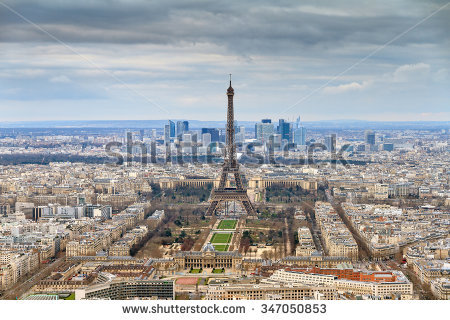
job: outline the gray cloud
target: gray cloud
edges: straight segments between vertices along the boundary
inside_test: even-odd
[[[175,44],[206,42],[222,45],[230,51],[245,54],[280,52],[294,55],[296,50],[318,47],[322,51],[331,46],[342,46],[350,43],[380,45],[405,30],[442,3],[441,1],[424,4],[415,1],[414,5],[423,9],[412,9],[411,1],[384,2],[384,6],[370,5],[365,6],[359,1],[346,1],[342,7],[332,10],[333,1],[308,1],[300,3],[296,1],[285,1],[275,6],[272,1],[260,2],[256,6],[254,1],[222,1],[218,2],[204,1],[76,1],[24,1],[5,2],[27,18],[41,26],[63,41],[72,42],[129,44],[134,43]],[[2,7],[0,41],[8,42],[39,41],[52,41],[49,37]],[[406,36],[400,40],[400,44],[435,43],[449,38],[446,34],[450,27],[449,10],[447,10],[428,23],[424,24],[419,32]]]
[[[341,1],[235,1],[178,0],[172,1],[119,0],[76,1],[31,0],[0,0],[69,45],[101,67],[139,91],[149,95],[180,118],[184,118],[187,109],[193,117],[220,116],[211,106],[221,105],[223,97],[214,93],[223,91],[222,77],[229,72],[236,73],[240,103],[245,106],[239,113],[248,120],[268,116],[278,117],[277,112],[291,105],[382,45],[410,27],[447,2],[439,0],[425,2],[418,0],[384,1],[357,0]],[[309,114],[314,118],[350,117],[347,113],[359,112],[355,117],[366,117],[375,109],[381,112],[395,109],[416,112],[425,104],[431,104],[426,108],[440,112],[448,106],[448,95],[443,94],[450,81],[448,75],[450,56],[450,6],[336,80],[304,102],[291,110],[292,114]],[[11,105],[11,101],[23,103],[21,108],[48,108],[46,115],[56,110],[67,117],[80,116],[69,101],[87,100],[114,118],[124,115],[121,106],[133,104],[129,119],[149,114],[153,117],[164,117],[168,115],[149,112],[148,103],[132,94],[105,72],[92,67],[89,63],[0,5],[0,106],[0,110]],[[12,110],[8,115],[14,118]]]

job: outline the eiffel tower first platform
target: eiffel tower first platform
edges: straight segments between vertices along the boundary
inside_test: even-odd
[[[230,85],[227,91],[228,100],[227,119],[227,141],[225,157],[220,180],[219,187],[212,190],[210,198],[210,204],[206,214],[209,215],[213,215],[220,202],[237,201],[235,202],[240,202],[248,215],[256,215],[256,212],[248,196],[246,188],[244,188],[239,170],[239,165],[236,158],[236,148],[234,138],[235,138],[234,119],[234,108],[233,104],[234,90],[231,85],[231,74],[230,77]],[[226,187],[229,173],[230,174],[234,175],[235,183],[235,187]]]

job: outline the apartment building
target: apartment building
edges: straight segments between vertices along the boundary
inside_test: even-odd
[[[438,278],[436,279],[431,281],[430,285],[431,289],[431,291],[436,298],[442,300],[449,300],[450,298],[450,279],[448,278]]]
[[[340,273],[336,270],[335,274],[341,274],[341,276],[326,274],[312,273],[313,271],[322,272],[318,267],[310,270],[302,270],[282,269],[278,270],[265,281],[268,283],[299,284],[317,286],[325,286],[334,288],[337,292],[342,293],[348,292],[357,295],[368,295],[378,297],[382,299],[391,297],[393,295],[400,295],[405,299],[410,299],[413,293],[413,287],[412,283],[408,281],[404,275],[398,272],[389,275],[382,272],[367,272],[364,277],[364,273],[351,271],[351,273]],[[360,280],[351,280],[344,278],[346,276],[354,279],[357,274]],[[322,271],[325,272],[332,270],[326,269]]]
[[[298,240],[299,242],[296,248],[296,256],[311,256],[311,255],[315,250],[316,252],[316,248],[313,241],[312,235],[308,227],[302,227],[298,229]]]
[[[326,250],[330,256],[337,256],[348,257],[356,260],[358,257],[358,247],[352,235],[330,203],[322,202],[316,202],[315,207],[317,223],[320,229],[324,241],[324,245]]]

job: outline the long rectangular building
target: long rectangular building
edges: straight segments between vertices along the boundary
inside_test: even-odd
[[[223,285],[210,285],[207,292],[206,297],[207,300],[309,300],[313,299],[318,300],[333,300],[335,297],[336,291],[333,287],[317,286],[308,286],[300,284],[256,284],[236,284],[230,285],[227,284]]]
[[[146,298],[150,299],[154,298],[166,300],[175,300],[175,291],[174,287],[175,285],[173,280],[131,280],[127,281],[119,280],[112,280],[112,281],[87,287],[88,288],[80,289],[75,291],[75,300],[86,299],[100,299],[121,300],[125,300],[137,298]]]
[[[327,286],[336,289],[337,292],[342,293],[348,292],[357,295],[369,295],[381,298],[385,298],[394,295],[400,295],[405,299],[411,298],[413,291],[413,285],[401,272],[394,271],[391,277],[383,273],[367,273],[373,277],[360,277],[360,281],[350,280],[342,276],[340,277],[334,274],[326,274],[312,273],[310,271],[302,271],[287,269],[279,269],[272,276],[265,280],[266,283],[277,284],[293,284],[319,286]],[[354,278],[352,274],[350,276]]]

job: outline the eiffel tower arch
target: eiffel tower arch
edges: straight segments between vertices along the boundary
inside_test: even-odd
[[[231,74],[230,76],[230,84],[227,93],[228,99],[226,141],[226,151],[218,188],[212,190],[210,198],[210,204],[206,213],[208,215],[214,214],[219,204],[222,202],[236,201],[242,205],[248,215],[256,215],[255,209],[248,196],[246,188],[243,186],[242,179],[239,169],[239,165],[236,156],[236,148],[234,140],[235,136],[234,127],[234,108],[233,104],[234,90],[231,85]],[[234,187],[227,187],[227,182],[229,178],[229,175],[234,175],[235,185]]]

